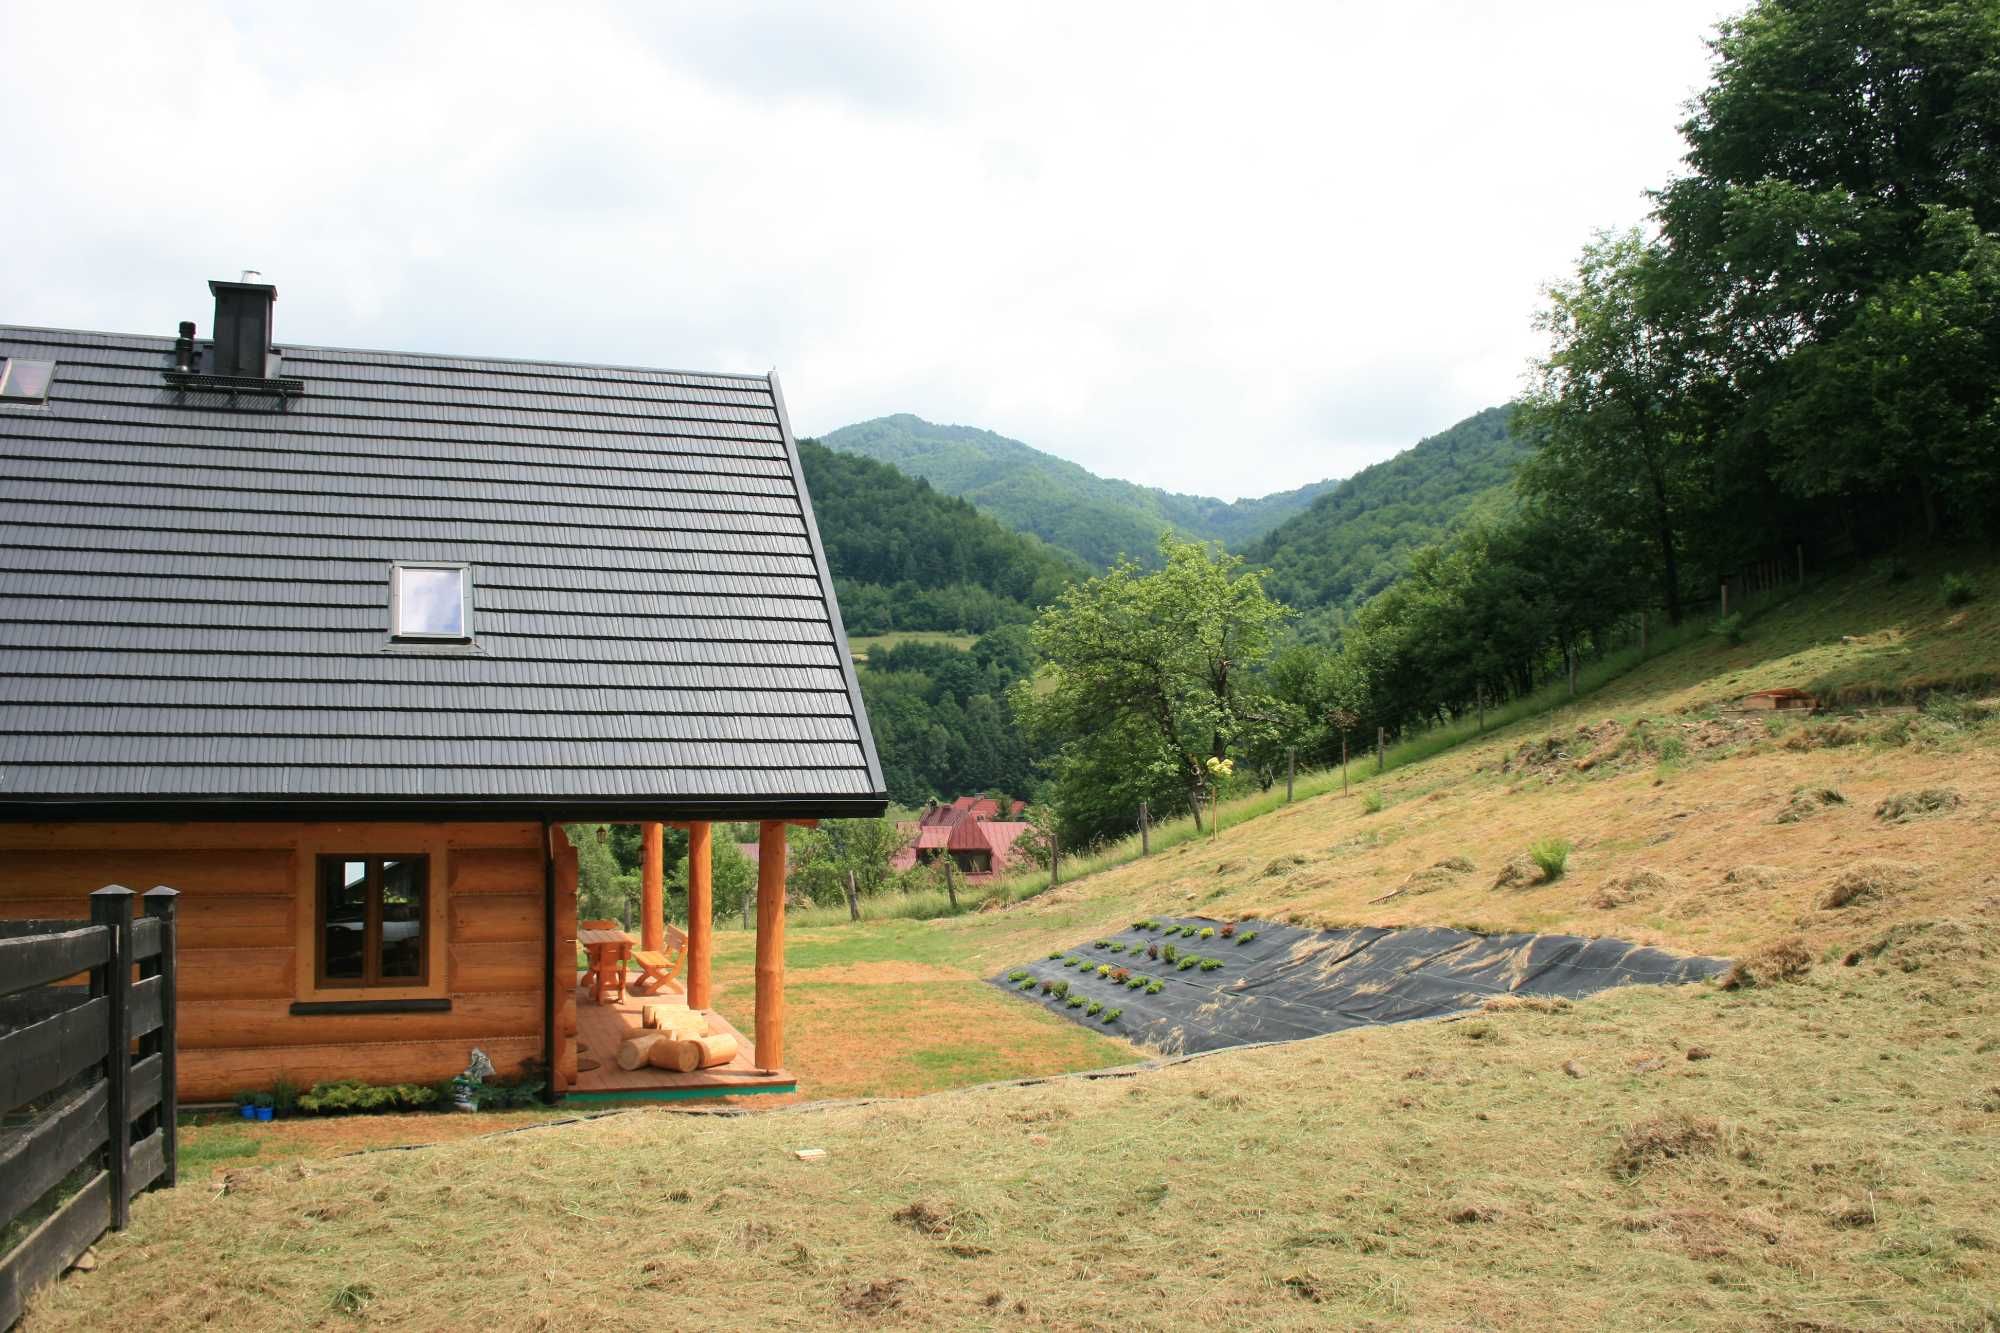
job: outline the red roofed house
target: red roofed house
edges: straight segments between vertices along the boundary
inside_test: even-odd
[[[1030,826],[1019,817],[1025,812],[1025,801],[1008,801],[1004,812],[1000,803],[991,797],[959,797],[947,805],[932,804],[914,826],[903,826],[914,835],[909,845],[891,861],[891,869],[904,870],[919,864],[933,864],[947,857],[968,881],[981,881],[997,877],[1008,871],[1014,844]]]

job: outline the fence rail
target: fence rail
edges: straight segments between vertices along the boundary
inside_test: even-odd
[[[139,898],[124,886],[108,886],[92,894],[90,921],[0,921],[0,1234],[31,1216],[40,1220],[0,1256],[0,1329],[12,1327],[33,1290],[67,1270],[105,1231],[127,1225],[131,1198],[147,1189],[172,1187],[176,1179],[175,1014],[175,890],[159,886]],[[134,900],[143,901],[145,915],[134,917]]]

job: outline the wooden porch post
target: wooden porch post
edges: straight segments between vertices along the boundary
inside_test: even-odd
[[[649,821],[642,823],[640,932],[642,949],[657,952],[664,949],[663,837],[663,824]]]
[[[711,977],[712,933],[711,825],[703,820],[688,824],[688,917],[687,1000],[691,1008],[699,1010],[712,1008]]]
[[[760,824],[759,843],[755,968],[754,1047],[758,1070],[772,1073],[783,1066],[783,993],[785,898],[787,848],[786,825],[782,820],[766,820]]]

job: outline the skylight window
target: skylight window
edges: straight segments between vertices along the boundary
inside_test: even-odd
[[[56,364],[53,360],[29,360],[9,358],[0,367],[0,399],[12,402],[41,402],[46,400],[48,387]]]
[[[393,568],[391,587],[391,632],[396,639],[463,641],[470,640],[470,603],[471,577],[469,567],[461,565],[396,564]]]

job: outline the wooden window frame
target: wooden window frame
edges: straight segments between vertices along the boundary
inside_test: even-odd
[[[431,969],[432,896],[435,890],[430,854],[421,852],[320,852],[314,858],[312,909],[313,950],[312,975],[315,992],[373,992],[429,989]],[[423,967],[417,976],[379,976],[381,935],[381,873],[386,862],[416,863],[420,868],[420,890],[418,952]],[[334,868],[358,861],[366,866],[366,900],[362,949],[363,976],[353,979],[329,977],[326,970],[326,908]]]

